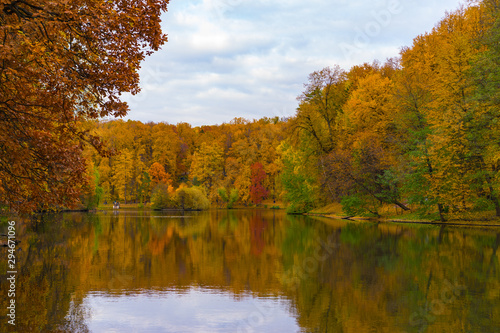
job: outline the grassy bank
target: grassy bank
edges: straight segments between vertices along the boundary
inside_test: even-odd
[[[349,216],[343,212],[342,207],[340,203],[333,203],[326,206],[311,211],[306,215],[320,216],[328,218],[339,219],[362,220],[373,220],[385,222],[411,223],[448,224],[452,225],[491,226],[500,226],[500,218],[495,216],[495,211],[471,212],[450,213],[446,215],[446,222],[440,222],[438,214],[432,214],[423,216],[414,211],[404,211],[400,208],[392,205],[386,205],[381,207],[378,211],[380,217]]]

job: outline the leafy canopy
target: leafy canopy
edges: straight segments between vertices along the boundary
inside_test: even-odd
[[[119,98],[124,91],[136,94],[140,91],[138,71],[141,61],[167,41],[166,35],[162,33],[160,25],[160,14],[167,9],[168,0],[118,0],[112,1],[90,0],[0,0],[0,203],[8,204],[11,209],[27,212],[52,206],[72,206],[77,200],[80,190],[80,185],[86,182],[86,163],[82,156],[83,145],[87,142],[104,151],[98,138],[85,128],[85,122],[106,116],[121,117],[127,113],[128,105]]]

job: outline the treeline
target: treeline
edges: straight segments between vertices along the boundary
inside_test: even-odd
[[[299,104],[296,115],[289,119],[267,118],[251,121],[237,118],[230,123],[217,126],[192,127],[184,123],[176,125],[115,121],[99,123],[97,132],[117,154],[107,158],[92,153],[91,159],[105,200],[148,201],[158,184],[164,184],[172,197],[179,188],[197,186],[213,204],[223,205],[260,203],[265,198],[287,201],[290,212],[304,212],[332,202],[341,202],[345,214],[378,216],[381,206],[391,205],[423,214],[434,214],[442,220],[450,213],[466,210],[495,210],[500,217],[500,205],[498,200],[500,144],[499,112],[500,100],[500,1],[488,0],[466,6],[446,15],[432,31],[415,38],[412,46],[402,49],[399,59],[391,59],[383,64],[377,62],[355,66],[346,71],[337,66],[325,68],[310,75],[304,91],[298,98]]]
[[[251,122],[237,117],[227,125],[193,127],[185,122],[175,125],[163,123],[150,123],[144,124],[138,121],[111,121],[97,124],[96,134],[103,138],[112,154],[104,157],[93,150],[89,150],[90,169],[89,174],[94,174],[94,179],[98,179],[93,192],[98,193],[101,201],[114,201],[142,203],[151,201],[155,208],[179,207],[197,209],[207,205],[187,204],[193,201],[206,202],[206,198],[213,205],[230,207],[237,202],[244,205],[259,204],[267,197],[277,198],[281,190],[281,183],[279,179],[280,164],[278,148],[283,138],[284,122],[277,118],[266,118]]]
[[[301,212],[314,207],[318,196],[328,196],[329,200],[342,201],[344,212],[354,215],[377,215],[381,205],[388,204],[425,213],[436,213],[442,221],[447,213],[465,210],[496,210],[496,215],[500,217],[500,206],[498,201],[500,142],[499,130],[500,80],[500,1],[486,0],[446,14],[431,32],[416,37],[412,46],[402,49],[399,59],[390,60],[382,65],[376,63],[355,66],[347,72],[338,67],[324,69],[311,74],[304,93],[299,97],[300,104],[296,116],[292,121],[293,136],[289,140],[291,144],[283,157],[284,163],[285,185],[289,198]]]

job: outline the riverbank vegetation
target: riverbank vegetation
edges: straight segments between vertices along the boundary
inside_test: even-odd
[[[303,93],[299,96],[296,115],[289,118],[265,118],[253,121],[238,118],[221,125],[194,127],[186,123],[173,124],[115,120],[108,121],[86,120],[84,127],[89,135],[100,138],[107,148],[97,150],[88,146],[82,153],[86,167],[77,188],[82,206],[93,207],[100,202],[149,203],[154,208],[188,207],[194,209],[262,205],[262,200],[286,201],[290,213],[303,213],[337,202],[343,215],[376,217],[396,213],[442,220],[465,213],[482,215],[489,211],[500,217],[499,187],[500,173],[500,1],[485,0],[469,3],[446,15],[431,31],[416,37],[411,46],[402,49],[399,57],[385,61],[361,64],[346,70],[338,66],[326,67],[310,74]]]

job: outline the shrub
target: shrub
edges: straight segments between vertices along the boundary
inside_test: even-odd
[[[205,210],[210,207],[210,203],[204,190],[198,187],[193,187],[189,188],[183,187],[177,190],[175,194],[175,203],[177,207],[186,210]]]
[[[163,183],[159,183],[153,190],[151,197],[151,208],[155,210],[170,208],[173,206],[173,203],[169,196],[168,185],[167,185]]]

